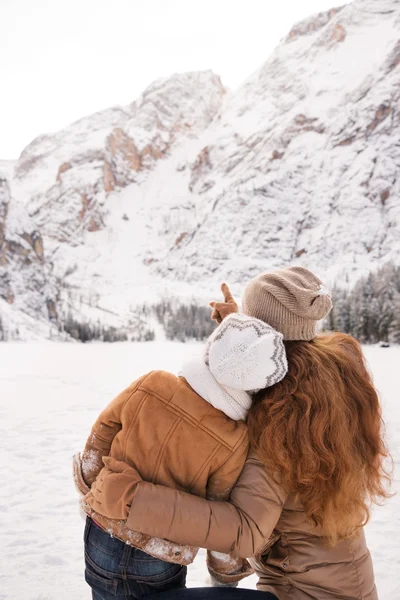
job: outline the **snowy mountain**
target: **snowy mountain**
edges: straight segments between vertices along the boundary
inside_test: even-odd
[[[19,337],[20,329],[24,332],[28,331],[31,337],[41,337],[47,334],[49,328],[45,326],[46,321],[57,321],[57,311],[56,306],[58,294],[55,278],[52,272],[52,266],[46,259],[43,243],[43,239],[33,220],[28,214],[25,207],[10,201],[9,185],[4,173],[0,172],[0,288],[1,292],[0,305],[0,341],[3,336],[3,326],[7,328],[15,337]]]
[[[59,132],[37,138],[22,153],[16,164],[0,163],[3,194],[0,206],[0,307],[3,320],[29,315],[48,329],[48,319],[59,323],[72,314],[77,320],[104,321],[115,327],[137,326],[136,305],[172,295],[204,301],[217,292],[219,281],[226,279],[238,293],[247,279],[263,269],[298,263],[315,270],[328,284],[349,282],[390,260],[400,262],[400,184],[397,174],[400,163],[399,75],[400,71],[400,0],[358,0],[346,6],[313,16],[295,26],[263,66],[234,94],[228,94],[217,76],[210,72],[190,73],[155,82],[132,105],[109,109],[88,117]],[[12,244],[22,245],[17,253]]]

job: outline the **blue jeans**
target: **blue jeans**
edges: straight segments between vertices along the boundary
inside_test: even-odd
[[[112,600],[116,598],[141,598],[147,595],[169,590],[174,590],[185,587],[187,568],[182,566],[157,559],[111,536],[95,524],[88,516],[87,518],[84,536],[85,552],[85,580],[92,587],[92,600]]]

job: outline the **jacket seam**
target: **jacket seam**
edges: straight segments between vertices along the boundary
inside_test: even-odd
[[[235,445],[232,449],[230,454],[225,458],[221,461],[221,462],[211,474],[211,476],[213,475],[223,467],[227,462],[243,444],[244,438],[247,437],[247,429],[245,429],[242,434],[241,436]]]
[[[220,437],[206,426],[184,411],[179,407],[175,406],[171,406],[171,402],[176,392],[169,400],[154,390],[150,390],[145,387],[140,386],[138,389],[159,400],[168,406],[169,410],[186,421],[200,429],[212,437],[223,446],[231,451],[234,451],[243,438],[247,433],[246,427],[238,439],[233,445],[220,438]]]
[[[154,474],[152,479],[152,483],[155,483],[157,478],[160,465],[163,454],[164,456],[164,451],[166,446],[175,430],[182,419],[181,415],[175,415],[178,417],[171,426],[170,430],[165,437],[164,441],[160,448],[155,465],[154,470]],[[167,407],[170,408],[170,404],[180,387],[181,381],[180,383],[169,400],[167,402]]]
[[[119,417],[120,421],[119,426],[120,431],[122,427],[122,413],[127,403],[133,395],[139,388],[140,384],[146,379],[147,375],[140,378],[137,382],[136,385],[129,395],[124,401],[119,412]],[[97,430],[92,427],[91,434],[104,443],[109,444],[110,440],[105,438],[99,434]],[[114,435],[113,439],[116,437]],[[148,375],[150,375],[151,371],[150,373]]]
[[[211,404],[207,402],[208,406],[207,409],[204,413],[200,420],[199,419],[198,423],[200,427],[204,427],[203,422],[203,421],[212,410],[214,408]]]
[[[121,406],[120,415],[122,421],[122,413],[126,405],[132,397],[139,389],[141,384],[152,372],[151,372],[146,375],[141,377],[134,388],[129,395],[125,400]]]
[[[126,459],[126,450],[129,438],[129,434],[136,422],[141,409],[149,394],[145,394],[140,402],[137,407],[132,420],[126,434],[123,448],[122,451],[123,457],[122,461]],[[121,409],[121,422],[122,420],[122,413],[126,405],[133,396],[140,388],[140,384],[147,376],[146,374],[139,382],[132,392],[125,401]]]
[[[190,485],[188,489],[189,493],[190,492],[200,478],[208,464],[210,464],[213,459],[215,456],[219,451],[221,447],[221,444],[216,446],[214,450],[207,458],[203,463],[198,472],[195,476]],[[210,478],[212,474],[207,478],[207,485]]]
[[[160,467],[161,460],[164,454],[165,449],[171,437],[175,431],[182,419],[181,418],[177,418],[171,427],[168,433],[165,438],[163,443],[159,451],[154,470],[154,474],[152,479],[152,483],[155,484],[158,476],[158,472]]]

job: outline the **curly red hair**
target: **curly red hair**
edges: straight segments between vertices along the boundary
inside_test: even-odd
[[[279,383],[256,394],[248,419],[248,425],[251,444],[270,471],[279,475],[282,484],[299,498],[307,515],[320,526],[331,544],[351,536],[369,520],[371,502],[378,503],[388,496],[387,485],[390,481],[390,474],[385,466],[385,459],[390,456],[383,440],[383,424],[378,396],[366,367],[360,345],[353,337],[341,333],[317,336],[312,342],[299,341],[285,342],[289,367],[288,375]]]

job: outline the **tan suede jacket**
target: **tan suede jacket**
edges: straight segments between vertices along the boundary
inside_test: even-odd
[[[154,371],[137,380],[111,402],[100,415],[93,426],[80,461],[78,457],[74,462],[75,479],[81,492],[85,493],[103,468],[102,456],[110,456],[137,468],[141,476],[148,481],[193,494],[199,497],[213,499],[228,499],[244,465],[248,450],[247,425],[242,421],[234,421],[212,406],[195,392],[184,379],[164,371]],[[94,518],[97,523],[116,537],[158,558],[181,564],[192,563],[198,548],[178,545],[143,533],[139,524],[133,532],[129,529],[124,521],[113,520],[91,509],[89,493],[82,505],[85,511]],[[252,572],[247,562],[236,558],[221,559],[220,569],[215,563],[215,558],[209,555],[208,560],[211,572],[240,571],[248,575]]]
[[[259,577],[258,589],[274,593],[281,600],[378,600],[371,558],[366,545],[363,529],[355,538],[339,542],[335,547],[328,547],[322,531],[309,522],[300,504],[269,476],[261,462],[251,454],[231,495],[230,502],[211,502],[143,481],[133,486],[130,501],[132,505],[127,523],[133,530],[139,526],[146,534],[159,535],[184,544],[192,544],[222,552],[232,552],[243,557],[253,557],[250,561]]]

